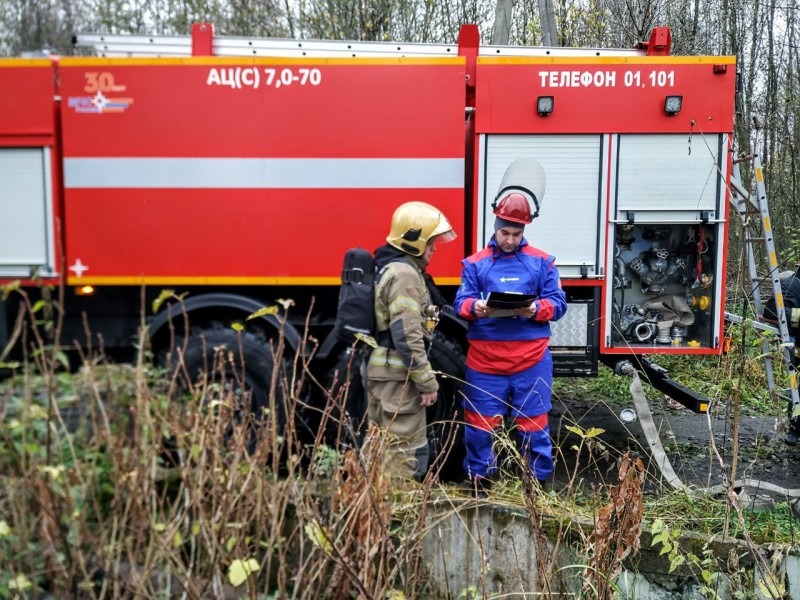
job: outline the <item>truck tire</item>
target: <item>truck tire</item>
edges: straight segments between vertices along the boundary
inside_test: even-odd
[[[175,349],[167,354],[167,366],[174,374],[177,368],[178,385],[185,390],[207,376],[227,390],[231,390],[238,399],[245,399],[234,412],[234,424],[242,422],[246,418],[251,418],[254,428],[250,442],[252,450],[256,438],[255,433],[272,419],[276,419],[276,429],[279,435],[285,435],[286,413],[280,388],[281,382],[277,382],[277,390],[272,394],[272,384],[275,362],[268,342],[249,332],[238,332],[214,323],[211,327],[194,332],[188,338],[182,367],[178,362]],[[274,395],[274,412],[270,411],[271,395]],[[183,340],[177,339],[176,348],[182,348]]]
[[[465,372],[465,355],[460,345],[437,331],[434,336],[429,355],[432,368],[442,374],[436,376],[440,386],[436,405],[427,408],[429,465],[444,480],[453,481],[461,478],[464,453],[463,438],[463,413],[461,394]],[[325,439],[329,445],[341,447],[358,447],[363,441],[367,426],[365,386],[360,374],[360,366],[367,354],[354,354],[349,348],[340,354],[335,365],[327,375],[325,388],[338,400],[334,405],[324,407],[322,411],[329,416],[326,426]],[[342,407],[346,411],[346,415],[342,415]]]
[[[439,473],[441,479],[449,481],[460,480],[464,474],[462,464],[465,453],[463,438],[463,410],[461,398],[465,373],[465,353],[458,343],[438,331],[434,335],[429,354],[429,359],[434,370],[442,374],[436,376],[440,387],[436,404],[427,410],[429,457],[430,468]]]
[[[361,369],[367,354],[366,350],[349,347],[342,351],[333,367],[327,374],[325,380],[325,389],[331,395],[333,400],[329,405],[326,401],[322,412],[327,415],[324,438],[327,444],[334,447],[349,448],[359,447],[363,441],[367,427],[367,405],[365,384],[361,375]]]

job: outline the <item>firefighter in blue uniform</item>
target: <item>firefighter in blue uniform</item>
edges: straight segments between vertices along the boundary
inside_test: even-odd
[[[562,317],[567,307],[554,257],[530,245],[524,236],[524,227],[537,216],[544,191],[545,178],[543,169],[536,160],[523,159],[514,162],[507,171],[494,205],[495,232],[486,248],[463,260],[462,282],[455,301],[455,308],[459,316],[469,321],[465,398],[464,402],[466,455],[464,466],[467,474],[477,487],[486,487],[489,477],[498,470],[493,445],[495,434],[508,416],[512,420],[533,477],[544,483],[553,472],[552,445],[549,433],[548,414],[551,408],[552,361],[549,350],[550,323]],[[531,305],[500,312],[488,306],[485,299],[490,292],[509,292],[537,295]]]

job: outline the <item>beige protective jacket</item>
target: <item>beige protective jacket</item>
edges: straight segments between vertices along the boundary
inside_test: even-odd
[[[368,379],[372,381],[402,381],[408,379],[414,382],[420,393],[438,391],[438,384],[427,356],[426,341],[430,342],[432,334],[426,328],[426,311],[430,300],[420,264],[416,259],[409,257],[405,259],[388,263],[381,272],[376,288],[375,301],[376,323],[380,341],[388,337],[385,332],[391,333],[392,349],[380,346],[372,351],[367,366]]]

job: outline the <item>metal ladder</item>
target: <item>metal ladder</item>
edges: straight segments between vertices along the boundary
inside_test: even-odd
[[[798,393],[797,372],[791,361],[792,345],[787,323],[780,280],[767,197],[764,184],[762,167],[759,155],[755,155],[734,161],[731,182],[731,202],[736,209],[741,220],[748,263],[749,277],[757,321],[750,323],[758,329],[776,334],[780,340],[789,382],[788,389],[776,390],[776,386],[769,341],[767,338],[762,339],[761,348],[765,363],[768,387],[771,395],[775,393],[791,404],[794,410],[800,403],[800,397]],[[760,286],[769,281],[772,285],[772,291],[774,295],[778,320],[777,327],[763,321],[763,305]],[[739,163],[748,160],[752,160],[755,179],[755,194],[748,192],[741,182]],[[766,275],[758,275],[754,244],[764,244],[769,271]],[[726,321],[742,324],[746,319],[726,312]]]
[[[428,57],[459,56],[458,44],[361,41],[333,41],[227,36],[213,36],[212,51],[213,56],[342,58],[361,57]],[[121,57],[188,57],[192,55],[192,37],[188,35],[149,35],[93,33],[78,33],[73,38],[73,45],[77,48],[88,48],[94,50],[96,56],[112,58]],[[481,56],[570,56],[583,57],[645,56],[647,51],[641,49],[546,47],[529,47],[505,45],[480,45]]]

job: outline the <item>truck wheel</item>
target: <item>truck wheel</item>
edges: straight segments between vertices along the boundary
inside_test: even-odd
[[[441,478],[447,480],[461,479],[464,452],[463,439],[463,412],[460,393],[465,372],[465,355],[460,346],[437,331],[434,336],[429,356],[433,369],[444,374],[437,377],[440,387],[436,404],[427,409],[429,461],[429,467],[438,473]],[[326,378],[326,387],[337,399],[337,405],[323,408],[330,416],[326,428],[326,440],[332,445],[359,446],[363,440],[366,428],[366,394],[359,370],[363,355],[354,356],[349,348],[341,354]],[[348,419],[341,414],[342,407],[346,410]]]
[[[332,396],[334,401],[323,409],[328,418],[325,423],[325,442],[331,446],[350,447],[359,447],[363,441],[367,429],[366,392],[361,375],[361,368],[367,355],[365,351],[348,347],[339,356],[334,366],[326,375],[325,388]]]
[[[465,355],[460,345],[437,331],[434,336],[429,355],[430,362],[434,370],[439,371],[444,375],[437,376],[440,387],[436,404],[427,410],[429,457],[430,468],[439,472],[440,477],[445,480],[456,480],[461,478],[463,471],[462,464],[465,453],[463,439],[463,411],[461,397],[465,372]]]
[[[282,396],[279,392],[272,394],[272,380],[275,363],[268,343],[248,332],[239,333],[220,324],[191,334],[186,343],[183,366],[177,361],[178,353],[174,350],[168,354],[168,368],[178,372],[178,382],[182,389],[190,389],[191,385],[203,381],[203,377],[208,377],[208,381],[219,384],[225,392],[232,392],[239,402],[233,412],[232,424],[243,422],[247,417],[253,420],[254,432],[274,418],[278,435],[285,435],[286,419]],[[176,348],[182,348],[183,340],[177,339]],[[250,449],[254,448],[255,436],[250,439]],[[271,396],[274,396],[274,409],[270,410]],[[281,382],[277,381],[278,391]]]

